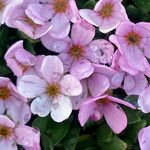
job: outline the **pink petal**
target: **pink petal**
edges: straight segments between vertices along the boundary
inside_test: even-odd
[[[105,118],[107,123],[113,131],[114,132],[117,134],[121,133],[126,127],[127,125],[127,118],[124,112],[120,107],[120,106],[114,103],[109,102],[109,103],[103,105],[103,109],[104,115]]]
[[[67,75],[66,75],[62,78],[60,82],[61,88],[61,93],[69,96],[77,96],[81,94],[82,92],[82,86],[80,82],[75,76],[69,74]]]
[[[3,115],[5,111],[5,104],[3,100],[1,98],[0,101],[0,115]]]
[[[81,107],[79,111],[78,118],[79,121],[81,126],[84,126],[85,124],[92,115],[94,114],[95,110],[95,109],[97,106],[95,102],[82,106]]]
[[[8,116],[0,115],[0,125],[12,128],[16,127],[15,126],[14,122],[7,117]]]
[[[95,35],[95,29],[92,25],[87,22],[83,20],[79,22],[74,24],[72,27],[71,34],[71,38],[73,42],[74,45],[84,45],[82,46],[89,44],[91,42]]]
[[[53,38],[49,33],[47,34],[41,38],[41,41],[42,43],[48,50],[53,51],[59,53],[67,52],[68,51],[70,46],[72,42],[70,38],[68,37],[66,37],[60,40],[61,39],[57,39]]]
[[[107,91],[110,85],[110,81],[109,80],[106,76],[96,73],[93,74],[93,75],[89,77],[88,81],[88,85],[89,89],[90,92],[93,97],[97,97],[101,95]]]
[[[15,140],[17,144],[22,145],[24,148],[24,146],[27,147],[25,146],[29,147],[33,147],[38,144],[39,146],[40,140],[40,134],[38,130],[34,128],[28,126],[22,125],[20,125],[16,127],[14,131],[15,136]]]
[[[29,98],[33,98],[46,92],[47,82],[43,79],[37,76],[33,75],[24,75],[26,76],[21,76],[23,77],[19,78],[18,83],[18,89],[19,93],[25,97]]]
[[[64,69],[63,64],[59,57],[55,56],[46,56],[43,61],[42,63],[41,70],[43,77],[44,78],[48,81],[46,82],[53,83],[51,82],[56,82],[60,81],[60,79],[64,72]]]
[[[90,61],[89,61],[85,59],[82,59],[78,61],[74,61],[71,67],[70,72],[70,73],[74,75],[79,79],[81,80],[82,79],[89,77],[94,71],[94,69]]]
[[[146,88],[141,94],[140,96],[139,94],[138,103],[138,104],[142,112],[147,113],[149,113],[150,111],[150,87]]]
[[[18,150],[17,146],[15,142],[8,139],[1,139],[0,144],[0,148],[3,150]]]
[[[51,20],[52,29],[51,29],[50,33],[52,37],[59,39],[61,39],[67,36],[68,36],[70,29],[70,23],[68,19],[65,14],[61,13],[59,13],[55,15]]]
[[[61,122],[68,118],[69,118],[70,115],[72,111],[72,105],[70,100],[69,97],[62,95],[61,95],[57,98],[58,100],[58,106],[57,108],[53,107],[55,108],[52,107],[51,114],[52,119],[57,122]]]
[[[141,150],[149,150],[150,146],[150,140],[149,142],[150,136],[150,126],[143,128],[139,131],[138,135],[138,139],[140,147]]]

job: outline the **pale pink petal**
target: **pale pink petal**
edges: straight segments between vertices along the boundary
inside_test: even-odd
[[[15,126],[14,122],[7,117],[8,116],[0,115],[0,125],[6,126],[7,127],[14,128]]]
[[[39,144],[40,144],[40,134],[38,130],[34,128],[28,126],[22,125],[20,125],[16,127],[14,131],[15,136],[15,140],[17,144],[22,145],[24,148],[24,146],[27,147],[25,146],[30,147],[34,147],[34,145]]]
[[[114,132],[117,134],[121,133],[126,127],[127,125],[127,118],[124,112],[119,105],[118,105],[114,103],[108,102],[107,104],[103,104],[103,108],[104,116],[106,120],[107,123],[113,131]]]
[[[33,114],[36,114],[41,117],[45,117],[50,113],[51,109],[51,103],[52,99],[47,96],[42,96],[38,97],[32,101],[31,106],[31,110]]]
[[[31,113],[29,105],[27,103],[21,102],[15,99],[17,98],[14,97],[10,97],[9,100],[6,101],[5,104],[6,109],[8,117],[9,116],[16,124],[20,123],[18,124],[26,124],[31,118]]]
[[[88,22],[92,24],[93,25],[97,26],[97,27],[101,24],[102,20],[99,16],[99,14],[92,10],[88,9],[81,9],[79,12],[80,16]]]
[[[68,118],[69,118],[70,115],[72,111],[72,107],[71,100],[70,101],[69,97],[62,95],[61,94],[58,98],[58,107],[52,107],[51,114],[52,119],[57,122],[61,122]]]
[[[43,61],[42,63],[41,70],[43,78],[47,80],[47,82],[52,83],[52,82],[56,82],[60,81],[60,79],[64,72],[64,69],[63,64],[59,57],[55,56],[49,56],[51,55],[47,56],[46,56]]]
[[[88,120],[89,118],[90,120],[90,117],[94,114],[95,110],[97,107],[96,103],[94,102],[83,106],[82,105],[79,111],[78,118],[79,121],[81,126],[84,126],[85,124]]]
[[[59,13],[55,15],[51,20],[52,29],[51,29],[50,33],[52,37],[59,39],[61,39],[67,36],[68,36],[70,29],[70,23],[68,19],[65,14],[61,13]]]
[[[14,141],[3,139],[1,139],[0,144],[0,148],[3,150],[18,150],[16,143]]]
[[[73,42],[74,45],[84,45],[82,46],[89,44],[91,42],[95,35],[95,29],[92,25],[87,22],[83,20],[79,22],[74,24],[72,27],[71,34],[71,38]]]
[[[37,96],[43,94],[41,93],[45,93],[47,85],[47,82],[43,79],[37,76],[33,75],[24,75],[26,76],[21,76],[23,77],[19,78],[17,88],[18,86],[18,89],[19,93],[25,97],[29,98],[33,98]]]
[[[139,95],[138,102],[138,104],[142,112],[147,113],[149,113],[150,111],[150,87],[149,87],[145,89],[141,95]]]
[[[79,80],[89,77],[94,71],[94,69],[90,61],[89,61],[85,59],[82,59],[78,61],[74,61],[71,67],[70,72],[72,74],[76,76]]]
[[[77,96],[81,94],[82,92],[82,86],[79,80],[73,75],[67,74],[69,75],[65,75],[61,80],[60,83],[61,89],[61,93],[66,95],[69,96]]]
[[[106,76],[96,73],[93,74],[93,75],[89,77],[88,81],[88,85],[89,89],[90,92],[93,97],[97,97],[101,95],[107,91],[110,85],[110,81],[109,80]]]
[[[3,100],[1,98],[0,101],[0,115],[4,114],[5,110],[5,104]]]
[[[49,33],[47,34],[41,38],[41,41],[42,43],[48,50],[53,51],[59,53],[67,52],[68,51],[70,46],[72,42],[70,38],[68,37],[66,37],[62,39],[59,39],[53,38]]]
[[[121,104],[133,109],[136,109],[135,106],[134,106],[131,104],[125,101],[115,97],[111,96],[107,96],[107,98],[113,102]]]
[[[139,131],[138,135],[138,139],[140,147],[141,150],[149,150],[150,146],[150,140],[149,142],[150,136],[150,126],[143,128]]]

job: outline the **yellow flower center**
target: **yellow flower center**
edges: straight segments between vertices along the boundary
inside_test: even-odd
[[[67,0],[55,0],[53,6],[56,13],[62,13],[66,12],[67,8],[68,2]]]
[[[9,137],[10,135],[11,137],[12,132],[12,128],[7,127],[3,126],[0,125],[0,137],[5,138]]]
[[[75,59],[78,59],[82,57],[84,52],[84,49],[79,45],[74,45],[70,48],[69,52],[70,56]]]
[[[125,37],[126,40],[129,45],[139,45],[141,41],[141,39],[142,37],[138,34],[132,31],[133,32],[129,32]]]
[[[6,87],[0,87],[0,99],[5,100],[10,96],[10,90]]]
[[[2,1],[4,0],[0,0],[0,10],[4,10],[3,9],[5,6],[4,2]]]
[[[111,17],[113,13],[113,4],[106,2],[102,7],[100,11],[99,10],[99,14],[103,19]]]
[[[48,91],[46,93],[51,97],[56,97],[60,92],[60,85],[56,84],[53,84],[48,86],[46,91]]]

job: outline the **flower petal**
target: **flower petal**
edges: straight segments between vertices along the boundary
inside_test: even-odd
[[[45,93],[47,84],[47,82],[43,79],[37,76],[33,75],[24,75],[26,76],[21,76],[23,77],[19,78],[18,83],[18,90],[20,94],[28,98],[33,98],[37,96],[43,94],[41,93]]]
[[[55,56],[46,56],[43,61],[41,68],[41,71],[43,76],[47,81],[48,82],[50,83],[54,82],[58,82],[63,74],[64,73],[64,69],[63,64],[59,57]]]
[[[126,127],[127,125],[127,118],[124,112],[120,107],[120,106],[115,103],[108,102],[108,103],[103,105],[103,109],[104,115],[105,118],[107,123],[113,131],[114,132],[117,134],[121,133]]]
[[[45,96],[40,96],[42,97],[37,97],[36,100],[35,98],[31,104],[31,112],[34,114],[36,114],[41,117],[45,117],[50,113],[51,109],[51,99],[49,97]]]
[[[70,115],[72,111],[72,107],[71,100],[70,101],[69,97],[62,95],[61,95],[57,98],[58,100],[58,107],[52,107],[51,114],[52,119],[57,122],[61,122],[68,118]]]

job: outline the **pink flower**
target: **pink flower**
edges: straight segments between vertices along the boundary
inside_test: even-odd
[[[126,128],[127,124],[127,118],[124,112],[121,108],[117,103],[122,104],[133,109],[135,109],[136,108],[132,105],[124,101],[114,97],[110,96],[106,94],[99,97],[93,98],[94,97],[89,97],[82,105],[79,111],[78,119],[82,127],[86,123],[88,119],[91,119],[96,121],[101,119],[104,116],[107,123],[113,131],[114,132],[118,134],[124,130]]]
[[[19,41],[17,42],[10,47],[5,55],[5,59],[7,63],[7,65],[13,72],[16,76],[22,76],[28,69],[29,71],[29,68],[33,67],[36,61],[37,60],[35,56],[34,56],[23,48],[23,41]]]
[[[23,32],[27,35],[33,39],[37,39],[41,37],[47,33],[52,27],[52,25],[47,21],[45,21],[41,18],[40,18],[33,13],[28,10],[28,5],[31,3],[37,3],[38,5],[38,0],[24,0],[23,2],[21,1],[16,5],[10,8],[8,12],[7,11],[6,24],[7,26],[18,29]]]
[[[138,100],[138,104],[142,112],[147,113],[149,113],[150,111],[150,87],[146,88],[145,89],[139,96]]]
[[[83,9],[79,11],[80,16],[87,21],[92,24],[98,27],[101,32],[106,33],[113,30],[114,29],[122,22],[128,19],[124,6],[121,4],[122,0],[99,0],[96,5],[94,9],[95,10],[87,9]]]
[[[150,35],[150,23],[146,23],[142,22],[135,24],[131,22],[122,22],[118,27],[116,31],[116,36],[114,35],[111,36],[110,39],[118,48],[120,52],[123,56],[129,65],[130,66],[135,69],[142,72],[147,72],[147,69],[150,70],[149,64],[146,58],[146,57],[150,58],[150,54],[149,50],[150,46],[149,47]]]
[[[0,115],[0,148],[4,150],[16,150],[18,149],[16,144],[23,146],[25,149],[26,150],[40,150],[40,135],[39,131],[34,128],[28,127],[30,126],[22,125],[15,125],[15,123],[7,117],[3,115]]]
[[[73,23],[78,22],[76,21],[81,19],[80,18],[78,14],[78,8],[77,8],[75,0],[50,0],[44,1],[46,0],[40,0],[40,4],[30,4],[28,7],[28,11],[29,11],[37,17],[40,18],[45,21],[50,21],[50,23],[52,26],[52,28],[48,34],[53,37],[56,38],[60,39],[65,37],[69,34],[70,28],[70,21]]]
[[[105,93],[108,89],[113,89],[114,87],[114,85],[112,83],[112,79],[117,73],[116,71],[106,66],[102,65],[94,65],[94,68],[95,70],[93,74],[87,78],[82,80],[81,81],[83,89],[81,94],[78,96],[73,97],[71,98],[73,106],[73,109],[77,110],[78,109],[79,109],[82,103],[90,96],[94,97],[98,97]]]
[[[51,111],[51,117],[57,122],[61,122],[69,117],[72,111],[72,105],[70,100],[70,96],[76,96],[81,94],[82,90],[82,86],[78,79],[74,76],[69,74],[65,75],[64,74],[64,69],[62,61],[56,56],[46,56],[43,61],[41,67],[41,77],[37,75],[28,74],[21,77],[18,81],[18,89],[20,93],[24,96],[28,98],[34,98],[34,99],[31,104],[31,110],[33,114],[37,114],[42,117],[43,117],[47,116]]]
[[[119,85],[119,87],[124,89],[126,93],[126,94],[131,95],[140,95],[143,91],[148,86],[148,82],[143,72],[141,72],[131,67],[127,62],[123,56],[123,54],[122,56],[118,50],[115,53],[111,67],[117,71],[119,73],[115,75],[112,80],[113,84],[118,86]],[[144,73],[146,73],[145,71]],[[117,84],[118,82],[119,84]]]
[[[6,113],[14,122],[22,124],[26,124],[30,119],[31,117],[31,113],[30,108],[27,104],[27,99],[21,96],[18,92],[15,86],[14,85],[8,78],[0,77],[0,114],[4,114],[6,111]]]
[[[138,139],[140,147],[141,150],[149,150],[150,146],[150,140],[149,142],[150,136],[150,126],[143,128],[139,131],[138,135]]]

